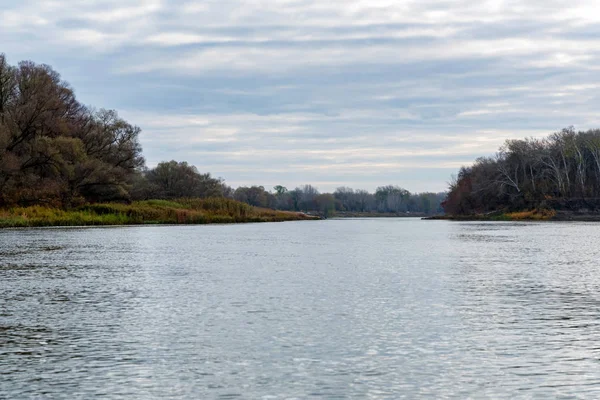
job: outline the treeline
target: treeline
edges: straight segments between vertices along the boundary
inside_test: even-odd
[[[195,167],[183,162],[170,161],[159,163],[155,168],[143,171],[135,178],[131,193],[132,200],[196,198],[219,197],[231,198],[253,206],[288,211],[316,212],[327,216],[337,212],[374,213],[411,213],[438,214],[443,212],[441,203],[446,193],[428,193],[412,194],[408,191],[396,186],[380,186],[373,194],[367,191],[341,187],[332,193],[322,193],[313,185],[304,185],[291,190],[279,184],[270,191],[261,186],[240,187],[233,189],[222,180],[213,177],[209,174],[202,174]]]
[[[314,186],[307,185],[290,190],[277,185],[272,192],[261,186],[231,188],[221,179],[199,171],[192,165],[176,161],[162,162],[152,169],[146,168],[139,139],[140,128],[125,121],[115,111],[86,107],[76,99],[73,89],[48,65],[24,61],[15,66],[9,64],[4,54],[0,54],[0,208],[39,205],[65,209],[101,202],[128,202],[155,199],[209,198],[218,197],[237,200],[253,206],[290,211],[311,211],[328,215],[334,212],[361,212],[401,213],[416,212],[428,214],[440,213],[442,194],[427,193],[414,194],[395,186],[379,187],[375,193],[342,187],[331,193],[320,193]]]
[[[408,191],[397,186],[379,186],[373,194],[365,190],[356,190],[346,187],[339,187],[332,193],[320,193],[318,189],[311,185],[306,185],[290,190],[283,186],[279,185],[274,187],[274,193],[267,192],[262,186],[246,187],[241,187],[235,190],[234,199],[258,206],[293,211],[312,211],[321,213],[327,216],[337,212],[370,213],[389,213],[393,214],[406,213],[421,213],[429,215],[443,213],[441,202],[445,197],[445,193],[426,193],[412,194]]]
[[[519,210],[536,207],[546,207],[576,199],[587,200],[593,203],[600,197],[600,130],[576,131],[571,127],[552,134],[543,139],[530,138],[521,140],[507,140],[494,157],[480,157],[471,167],[463,167],[450,185],[448,196],[443,204],[446,213],[460,215],[476,214],[500,210]]]

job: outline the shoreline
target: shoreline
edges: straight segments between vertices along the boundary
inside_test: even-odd
[[[86,204],[72,209],[42,206],[18,207],[0,209],[0,228],[68,227],[113,226],[168,225],[197,225],[278,222],[319,220],[322,218],[299,212],[280,211],[255,207],[229,199],[214,198],[212,199],[182,199],[174,201],[158,200],[151,200],[136,202],[130,204],[114,203]]]
[[[333,219],[358,218],[422,218],[431,217],[424,213],[387,213],[365,212],[337,212],[330,218]]]
[[[546,210],[527,210],[519,212],[494,212],[486,214],[464,215],[451,215],[424,217],[422,220],[431,220],[464,221],[498,222],[505,221],[511,222],[526,221],[549,222],[600,222],[600,213],[591,213],[568,211]]]

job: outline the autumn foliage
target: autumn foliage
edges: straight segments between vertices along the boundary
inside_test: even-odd
[[[600,209],[600,130],[576,131],[572,128],[567,128],[541,139],[531,138],[521,140],[508,140],[494,157],[484,157],[477,159],[471,167],[463,167],[450,185],[449,192],[443,204],[446,213],[453,215],[469,215],[487,213],[501,210],[508,212],[539,209],[560,209],[569,210]]]
[[[51,67],[27,61],[14,66],[9,65],[4,55],[0,53],[0,206],[42,204],[67,207],[90,201],[128,200],[132,176],[144,163],[138,138],[140,129],[119,118],[116,112],[107,110],[95,110],[84,106],[76,100],[73,90]]]

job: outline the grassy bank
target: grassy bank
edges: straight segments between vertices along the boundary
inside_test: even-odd
[[[278,211],[253,207],[243,203],[228,199],[215,198],[213,199],[183,199],[175,201],[155,200],[142,201],[129,204],[110,203],[85,205],[74,209],[66,210],[41,206],[17,207],[0,210],[0,228],[15,227],[72,226],[107,225],[162,224],[195,224],[265,222],[274,222],[319,219],[300,213]]]

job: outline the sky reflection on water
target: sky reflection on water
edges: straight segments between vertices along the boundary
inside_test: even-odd
[[[600,279],[596,273],[600,225],[581,223],[456,223],[410,219],[371,219],[221,226],[135,227],[91,229],[0,230],[0,397],[88,398],[97,394],[117,398],[384,398],[447,397],[542,398],[566,396],[593,398],[600,396],[599,349]]]

